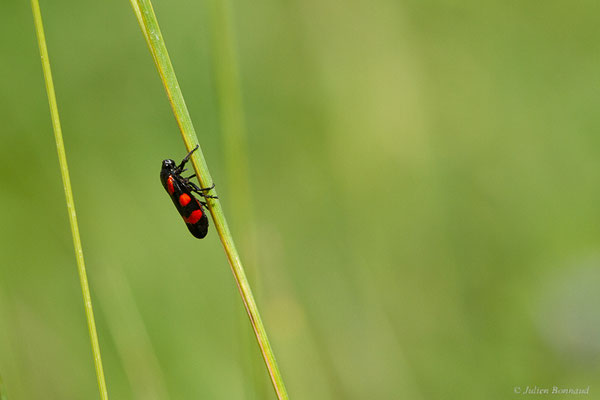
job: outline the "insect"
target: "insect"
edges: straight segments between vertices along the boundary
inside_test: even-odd
[[[204,238],[207,234],[209,223],[206,213],[206,202],[197,199],[192,193],[195,193],[204,198],[219,198],[216,196],[212,196],[205,193],[214,188],[214,183],[211,187],[205,188],[200,188],[189,180],[197,175],[194,174],[186,178],[180,175],[185,171],[184,166],[189,160],[193,152],[199,148],[198,144],[193,150],[188,153],[178,166],[173,159],[166,159],[162,161],[162,165],[160,177],[163,186],[168,193],[187,226],[192,235],[200,239]]]

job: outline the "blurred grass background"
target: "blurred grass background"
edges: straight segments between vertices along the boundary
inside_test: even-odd
[[[248,265],[263,318],[292,399],[503,399],[515,397],[514,386],[591,387],[587,399],[600,398],[600,268],[600,76],[598,2],[442,1],[289,1],[232,1],[248,138],[248,155],[254,226],[228,221],[239,241],[252,235],[255,265]],[[186,154],[169,105],[128,1],[81,2],[69,1],[41,2],[109,391],[112,398],[229,399],[274,398],[263,368],[254,374],[263,380],[257,386],[247,372],[247,352],[261,369],[249,324],[240,321],[241,302],[215,232],[200,242],[190,236],[158,181],[160,160]],[[10,399],[88,399],[98,395],[29,2],[6,0],[0,6],[1,68],[0,205],[0,373]],[[226,213],[235,215],[221,138],[213,66],[209,7],[204,3],[154,1],[154,7]]]

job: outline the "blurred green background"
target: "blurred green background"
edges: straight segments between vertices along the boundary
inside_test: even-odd
[[[515,387],[591,388],[585,399],[600,399],[600,34],[598,1],[419,1],[363,0],[231,1],[247,131],[247,171],[242,160],[227,161],[215,76],[214,20],[207,2],[155,1],[154,6],[206,157],[247,268],[274,349],[292,399],[516,399]],[[215,229],[201,242],[190,235],[157,178],[162,158],[182,159],[185,150],[162,86],[128,1],[41,1],[110,398],[118,399],[259,399],[274,397]],[[0,371],[9,399],[92,399],[98,396],[74,255],[29,1],[3,0],[0,6],[1,57],[0,216]],[[243,195],[246,183],[252,196]]]

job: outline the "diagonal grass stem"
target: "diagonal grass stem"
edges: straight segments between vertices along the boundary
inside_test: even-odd
[[[207,199],[208,207],[224,249],[254,332],[278,399],[288,399],[287,392],[256,303],[222,209],[218,199]],[[150,0],[130,0],[132,7],[148,45],[166,91],[182,135],[186,147],[188,152],[198,144],[198,140],[172,65]],[[213,183],[201,148],[192,155],[192,161],[197,176],[202,187],[209,187]],[[213,188],[212,196],[218,194]]]

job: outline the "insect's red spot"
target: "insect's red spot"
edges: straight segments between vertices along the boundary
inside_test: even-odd
[[[174,188],[173,177],[171,176],[169,176],[167,182],[167,189],[170,195],[171,193],[171,196],[174,192]]]
[[[191,201],[191,197],[187,194],[185,193],[179,196],[179,202],[182,207],[185,207]]]
[[[184,217],[185,222],[190,224],[194,224],[198,222],[202,217],[203,216],[203,212],[199,209],[198,209],[194,211],[186,218]]]

